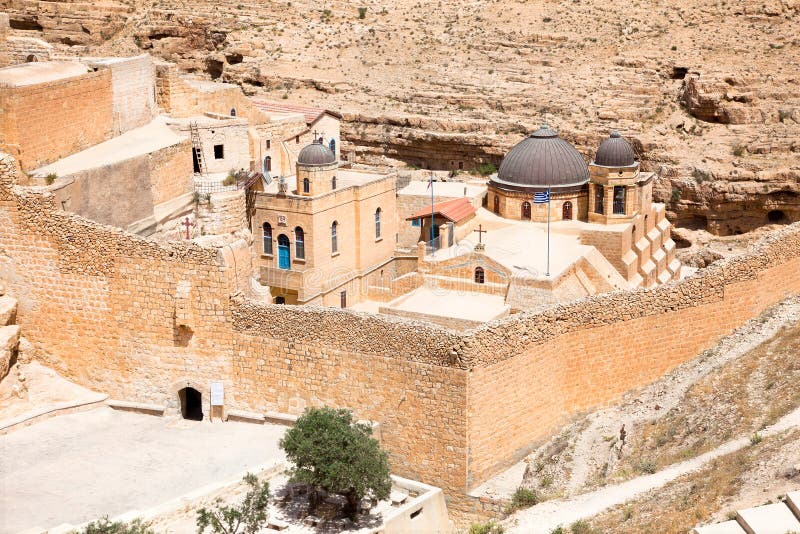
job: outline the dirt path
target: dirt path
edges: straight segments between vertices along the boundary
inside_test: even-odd
[[[559,526],[568,526],[576,521],[594,516],[607,509],[630,500],[647,491],[658,488],[687,473],[697,470],[713,459],[739,450],[750,444],[750,437],[741,437],[730,441],[709,452],[687,461],[676,464],[655,474],[638,477],[623,483],[573,497],[568,499],[548,501],[516,513],[503,522],[508,532],[516,532],[534,534],[548,534]],[[800,409],[796,409],[762,431],[760,435],[765,437],[779,433],[791,428],[800,427]]]

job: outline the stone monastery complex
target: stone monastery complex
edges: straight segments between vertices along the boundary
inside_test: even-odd
[[[18,302],[16,322],[36,358],[79,384],[125,401],[165,405],[169,414],[186,413],[187,388],[206,394],[212,381],[225,383],[225,411],[297,415],[310,406],[340,406],[380,426],[381,443],[389,452],[393,472],[444,488],[451,510],[481,508],[466,493],[519,460],[576,413],[612,403],[628,390],[648,384],[800,287],[800,229],[790,226],[743,256],[720,262],[691,276],[678,262],[664,206],[653,201],[653,173],[644,172],[624,135],[611,131],[593,154],[582,154],[547,124],[519,140],[489,179],[364,166],[339,135],[342,116],[335,111],[246,97],[238,86],[195,79],[149,56],[102,58],[54,58],[43,43],[15,41],[0,35],[0,283]],[[664,324],[694,324],[694,329],[676,335]]]

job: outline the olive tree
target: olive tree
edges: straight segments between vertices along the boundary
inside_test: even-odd
[[[350,410],[326,408],[307,409],[292,428],[286,432],[280,443],[288,458],[294,465],[291,474],[294,481],[307,484],[311,487],[310,498],[312,510],[316,508],[316,488],[344,496],[347,500],[346,513],[351,517],[357,516],[359,503],[363,497],[369,494],[379,499],[386,499],[392,491],[387,453],[381,449],[377,440],[372,437],[372,430],[369,425],[355,422]]]
[[[269,502],[269,485],[266,481],[261,483],[255,475],[248,473],[243,480],[250,487],[241,503],[235,506],[225,505],[221,499],[217,499],[213,508],[200,508],[197,513],[198,534],[203,534],[208,527],[214,534],[257,534],[268,520],[267,509]]]

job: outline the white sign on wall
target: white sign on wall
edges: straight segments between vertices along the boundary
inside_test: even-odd
[[[220,406],[224,405],[224,389],[223,382],[211,382],[210,390],[211,402],[211,406]]]
[[[277,217],[277,221],[279,226],[286,226],[287,224],[287,219],[285,215],[278,215]]]

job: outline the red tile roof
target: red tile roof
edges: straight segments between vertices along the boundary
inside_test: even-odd
[[[461,198],[450,200],[434,204],[433,209],[434,213],[443,217],[454,223],[458,223],[468,218],[474,214],[476,210],[467,198]],[[429,217],[431,216],[431,206],[419,210],[411,216],[406,218],[406,220],[411,220]]]
[[[258,99],[252,99],[256,108],[264,112],[283,113],[299,113],[304,115],[307,124],[313,123],[318,117],[324,113],[328,113],[338,118],[342,118],[340,114],[321,108],[285,103],[274,101]]]

